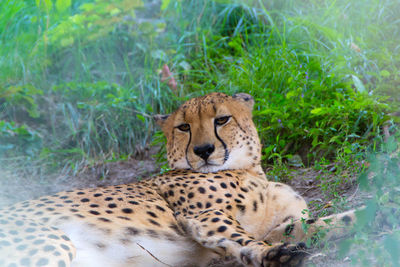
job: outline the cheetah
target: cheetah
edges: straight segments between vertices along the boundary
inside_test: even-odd
[[[349,212],[315,220],[308,218],[306,201],[286,184],[268,181],[261,167],[261,145],[252,117],[254,101],[250,95],[242,93],[231,96],[221,93],[212,93],[205,96],[190,99],[170,115],[156,115],[155,119],[167,138],[167,157],[171,171],[158,176],[135,183],[97,188],[66,191],[17,204],[0,210],[0,266],[94,266],[206,266],[215,259],[231,259],[245,266],[300,266],[306,254],[305,240],[311,237],[320,228],[328,228],[332,224],[340,226],[328,231],[328,237],[340,233],[340,227],[355,222],[354,212]]]

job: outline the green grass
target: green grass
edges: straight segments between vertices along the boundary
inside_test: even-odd
[[[56,163],[75,155],[77,160],[99,160],[133,154],[148,144],[154,130],[149,114],[171,112],[183,99],[213,91],[235,92],[242,91],[251,93],[257,100],[256,120],[265,147],[264,156],[265,162],[284,161],[299,153],[306,165],[321,157],[347,157],[364,150],[372,139],[379,135],[379,128],[386,119],[384,115],[389,109],[366,92],[381,92],[387,72],[395,74],[396,58],[371,57],[397,48],[388,40],[386,47],[378,46],[375,41],[385,36],[389,38],[397,25],[392,1],[369,1],[370,6],[357,3],[348,4],[344,1],[310,1],[306,4],[295,1],[268,2],[254,1],[243,3],[208,1],[164,1],[161,11],[140,1],[76,1],[69,7],[67,1],[38,6],[33,2],[10,1],[2,2],[0,22],[2,32],[0,101],[2,106],[1,121],[25,127],[34,135],[41,137],[40,145],[33,144],[29,152],[44,155],[55,153]],[[173,92],[160,79],[158,71],[166,62],[174,72],[179,81],[178,92]],[[361,53],[351,48],[352,42],[361,48]],[[9,149],[2,154],[14,155],[16,151]],[[365,30],[366,23],[369,29],[380,28],[380,32]],[[371,6],[380,10],[380,14],[376,14]],[[380,80],[372,77],[384,73]],[[24,138],[14,133],[16,139]]]

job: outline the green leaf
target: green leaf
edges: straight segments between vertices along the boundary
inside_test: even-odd
[[[141,121],[144,123],[145,121],[144,115],[143,117],[141,114],[137,114],[136,117]]]
[[[311,110],[311,114],[318,115],[322,115],[326,113],[327,109],[325,108],[315,108]]]
[[[353,81],[355,88],[356,86],[357,91],[361,93],[366,92],[366,90],[362,82],[357,76],[353,75],[352,76]]]
[[[380,74],[383,78],[384,76],[385,78],[390,76],[392,74],[387,70],[382,70],[381,72],[380,70]]]
[[[166,9],[168,6],[170,2],[170,0],[162,0],[161,9],[162,11]]]
[[[68,9],[71,5],[71,0],[56,0],[56,1],[55,5],[58,12],[63,12]]]
[[[52,8],[53,3],[52,2],[51,0],[36,0],[36,5],[41,9],[47,11],[45,12],[49,12]]]

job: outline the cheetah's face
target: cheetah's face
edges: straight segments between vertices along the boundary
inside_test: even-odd
[[[229,169],[247,169],[258,165],[260,160],[260,144],[256,129],[252,121],[252,109],[254,102],[251,96],[244,93],[231,96],[220,93],[214,93],[201,97],[192,99],[183,104],[179,109],[170,115],[162,116],[156,116],[156,120],[162,127],[163,131],[167,138],[167,156],[170,167],[174,169],[191,169],[203,172],[212,172]]]

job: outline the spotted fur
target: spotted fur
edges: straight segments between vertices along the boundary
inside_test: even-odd
[[[287,185],[267,181],[260,164],[261,146],[251,115],[254,102],[251,96],[244,94],[230,96],[220,93],[214,93],[202,97],[191,99],[170,115],[157,116],[156,120],[161,126],[167,138],[168,161],[173,170],[162,175],[136,183],[90,189],[83,189],[68,191],[17,204],[0,210],[0,266],[205,266],[214,259],[224,257],[232,258],[246,266],[299,266],[305,255],[305,246],[303,242],[321,228],[328,228],[329,224],[342,226],[350,224],[355,220],[353,211],[313,221],[306,216],[307,205],[303,198]],[[337,234],[342,231],[330,230],[327,235]],[[304,221],[308,225],[309,232],[304,232]]]

